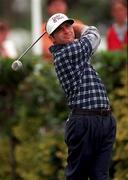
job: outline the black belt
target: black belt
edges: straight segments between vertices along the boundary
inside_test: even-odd
[[[110,114],[111,113],[111,109],[104,109],[100,108],[102,109],[89,109],[91,110],[87,109],[72,109],[71,114],[74,115],[97,115],[106,116]]]

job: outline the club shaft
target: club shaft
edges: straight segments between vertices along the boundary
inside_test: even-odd
[[[17,60],[19,60],[32,48],[42,37],[46,32],[44,32],[39,38],[26,49],[20,56]]]

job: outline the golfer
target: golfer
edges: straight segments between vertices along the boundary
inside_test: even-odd
[[[68,147],[68,152],[67,165],[65,173],[66,177],[66,180],[88,180],[89,177],[92,180],[109,180],[109,168],[113,144],[115,139],[116,125],[115,119],[112,116],[109,102],[104,85],[102,83],[97,73],[91,64],[91,57],[98,47],[100,43],[100,36],[98,31],[96,27],[92,26],[88,26],[81,24],[75,24],[73,19],[69,19],[65,14],[58,13],[50,17],[46,25],[46,30],[50,37],[54,45],[50,47],[50,51],[53,55],[55,68],[59,81],[66,95],[67,99],[71,112],[65,126],[65,141]]]

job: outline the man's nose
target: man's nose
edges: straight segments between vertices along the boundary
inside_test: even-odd
[[[67,33],[69,31],[67,27],[63,27],[63,31]]]

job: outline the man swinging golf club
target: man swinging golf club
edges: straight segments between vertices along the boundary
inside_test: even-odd
[[[65,141],[68,147],[68,152],[67,165],[65,173],[66,177],[66,180],[88,180],[89,177],[92,180],[109,180],[109,167],[112,148],[115,138],[116,127],[116,123],[114,117],[112,116],[109,102],[104,85],[103,85],[94,68],[92,67],[90,58],[97,48],[100,43],[100,36],[98,31],[96,27],[92,26],[88,26],[81,24],[75,24],[73,19],[69,19],[65,14],[58,13],[50,17],[46,25],[46,30],[54,44],[54,45],[50,47],[50,51],[53,55],[55,68],[59,81],[65,93],[67,98],[68,104],[71,110],[69,117],[65,125]]]

